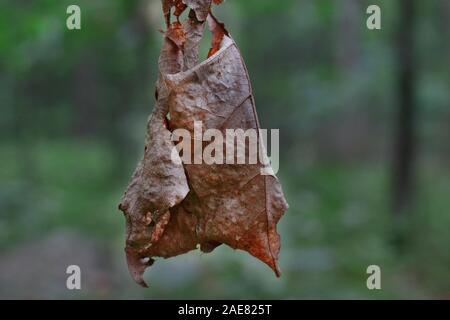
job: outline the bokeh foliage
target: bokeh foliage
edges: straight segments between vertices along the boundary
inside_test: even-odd
[[[269,269],[242,253],[223,247],[208,255],[193,253],[167,261],[158,261],[148,275],[151,289],[138,289],[127,274],[123,252],[124,220],[117,208],[121,194],[142,151],[146,121],[152,107],[161,34],[158,30],[164,27],[158,0],[28,1],[1,0],[0,21],[0,260],[17,259],[15,251],[60,232],[74,232],[99,245],[108,262],[102,268],[107,285],[100,290],[87,283],[80,294],[67,293],[63,281],[59,292],[37,291],[33,297],[195,298],[448,298],[450,293],[450,232],[450,169],[450,71],[449,4],[447,0],[420,1],[418,26],[415,31],[416,63],[419,76],[416,95],[420,111],[417,127],[419,146],[414,204],[401,223],[406,235],[406,246],[400,251],[392,246],[391,236],[394,217],[390,211],[392,145],[397,98],[395,40],[399,10],[398,1],[320,0],[229,0],[215,10],[240,46],[251,76],[262,127],[281,129],[281,180],[291,207],[281,222],[282,245],[281,262],[283,277],[277,281]],[[374,2],[383,9],[383,30],[370,32],[365,26],[365,9]],[[372,263],[383,268],[383,291],[367,291],[365,269]],[[65,28],[67,6],[74,3],[82,7],[82,31],[70,31]],[[27,287],[15,289],[15,296],[26,297],[30,295]],[[34,267],[29,264],[22,266],[24,277]],[[8,298],[9,288],[1,288],[0,295]],[[39,270],[40,275],[53,279],[47,270]],[[64,265],[83,263],[75,257]],[[69,251],[82,244],[75,242],[65,249]],[[0,273],[9,273],[0,262]],[[208,43],[202,46],[203,55],[207,53]]]

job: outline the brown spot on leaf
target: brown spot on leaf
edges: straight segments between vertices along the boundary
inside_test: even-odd
[[[183,48],[184,44],[186,40],[186,35],[182,24],[178,22],[173,22],[169,27],[166,33],[166,37],[175,43],[179,48]]]
[[[178,17],[186,10],[187,6],[182,0],[176,0],[175,5],[175,7],[174,16]]]
[[[208,23],[211,31],[213,35],[212,40],[212,45],[210,49],[208,54],[208,58],[218,52],[221,47],[222,42],[224,38],[224,37],[229,35],[227,30],[225,28],[224,24],[219,22],[218,21],[211,13],[208,17]]]

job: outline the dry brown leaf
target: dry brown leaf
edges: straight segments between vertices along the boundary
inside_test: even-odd
[[[271,267],[278,277],[280,273],[277,262],[280,248],[280,240],[276,228],[277,223],[288,207],[278,180],[273,174],[261,175],[262,170],[270,173],[271,167],[259,162],[253,165],[203,164],[175,164],[170,158],[173,146],[170,129],[186,129],[193,134],[195,121],[203,121],[203,130],[216,129],[224,133],[226,129],[260,129],[247,70],[236,45],[223,26],[210,13],[211,0],[183,0],[192,9],[189,18],[182,24],[177,22],[169,24],[159,62],[160,74],[157,84],[157,99],[155,109],[149,121],[144,157],[138,166],[120,205],[126,217],[127,229],[127,240],[126,251],[129,268],[134,279],[144,287],[143,274],[146,268],[153,263],[153,257],[169,258],[196,249],[199,245],[202,252],[210,252],[221,244],[247,251]],[[210,56],[206,61],[198,64],[198,46],[203,35],[203,23],[207,19],[213,38]],[[163,1],[163,12],[167,13],[176,2]],[[235,141],[235,148],[248,148],[248,141]],[[166,126],[168,112],[170,116],[170,128]],[[258,137],[260,148],[262,143]]]
[[[204,34],[204,21],[199,21],[196,17],[195,13],[191,8],[188,18],[183,24],[184,29],[186,34],[186,42],[184,46],[184,66],[183,71],[193,68],[198,62],[199,58],[199,46]]]
[[[208,23],[213,36],[211,49],[210,49],[208,54],[208,58],[215,54],[217,52],[218,52],[221,47],[223,40],[225,36],[229,36],[228,32],[225,28],[224,24],[217,21],[217,20],[212,14],[208,16]]]
[[[201,21],[205,21],[210,11],[211,4],[212,0],[183,0],[195,13],[198,20]]]

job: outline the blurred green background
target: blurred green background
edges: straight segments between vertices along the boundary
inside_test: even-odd
[[[158,58],[164,24],[159,0],[42,0],[26,1],[0,0],[0,298],[9,298],[363,298],[450,298],[450,54],[450,0],[417,1],[416,12],[408,11],[405,0],[283,0],[228,0],[214,10],[238,43],[249,69],[262,128],[281,130],[281,164],[279,176],[291,207],[278,226],[283,240],[280,260],[283,276],[277,280],[270,269],[247,254],[222,246],[209,255],[196,252],[158,262],[145,274],[151,288],[140,289],[127,273],[124,252],[125,221],[117,206],[142,151],[147,118],[152,109]],[[369,31],[366,27],[366,7],[377,3],[382,9],[382,31]],[[82,271],[82,291],[66,290],[66,266],[78,264]],[[67,5],[78,4],[82,11],[82,30],[69,31],[66,27]],[[374,263],[382,268],[382,290],[368,291],[366,268]],[[202,46],[202,56],[206,56],[208,42]]]

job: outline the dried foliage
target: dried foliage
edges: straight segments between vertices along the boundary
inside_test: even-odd
[[[204,252],[210,252],[223,243],[235,249],[245,250],[271,267],[278,277],[280,272],[277,262],[280,248],[280,240],[276,228],[277,223],[288,207],[278,180],[273,174],[261,175],[262,170],[271,173],[271,168],[260,163],[254,165],[222,164],[188,164],[173,160],[171,156],[174,145],[171,138],[173,129],[185,129],[194,134],[194,121],[202,121],[204,129],[216,129],[223,132],[227,129],[259,129],[253,95],[247,71],[237,46],[222,24],[215,19],[210,11],[212,0],[163,0],[163,12],[166,17],[167,27],[159,62],[160,72],[156,90],[156,105],[148,123],[144,157],[138,165],[119,207],[125,213],[127,230],[126,253],[130,272],[136,281],[144,287],[143,272],[154,262],[153,257],[169,258],[199,248]],[[211,49],[206,60],[200,64],[198,50],[206,21],[213,35]],[[178,18],[186,8],[190,8],[189,16],[182,24]],[[177,18],[175,22],[171,22],[172,11]],[[244,148],[248,145],[235,146]],[[222,1],[215,0],[216,5]]]

